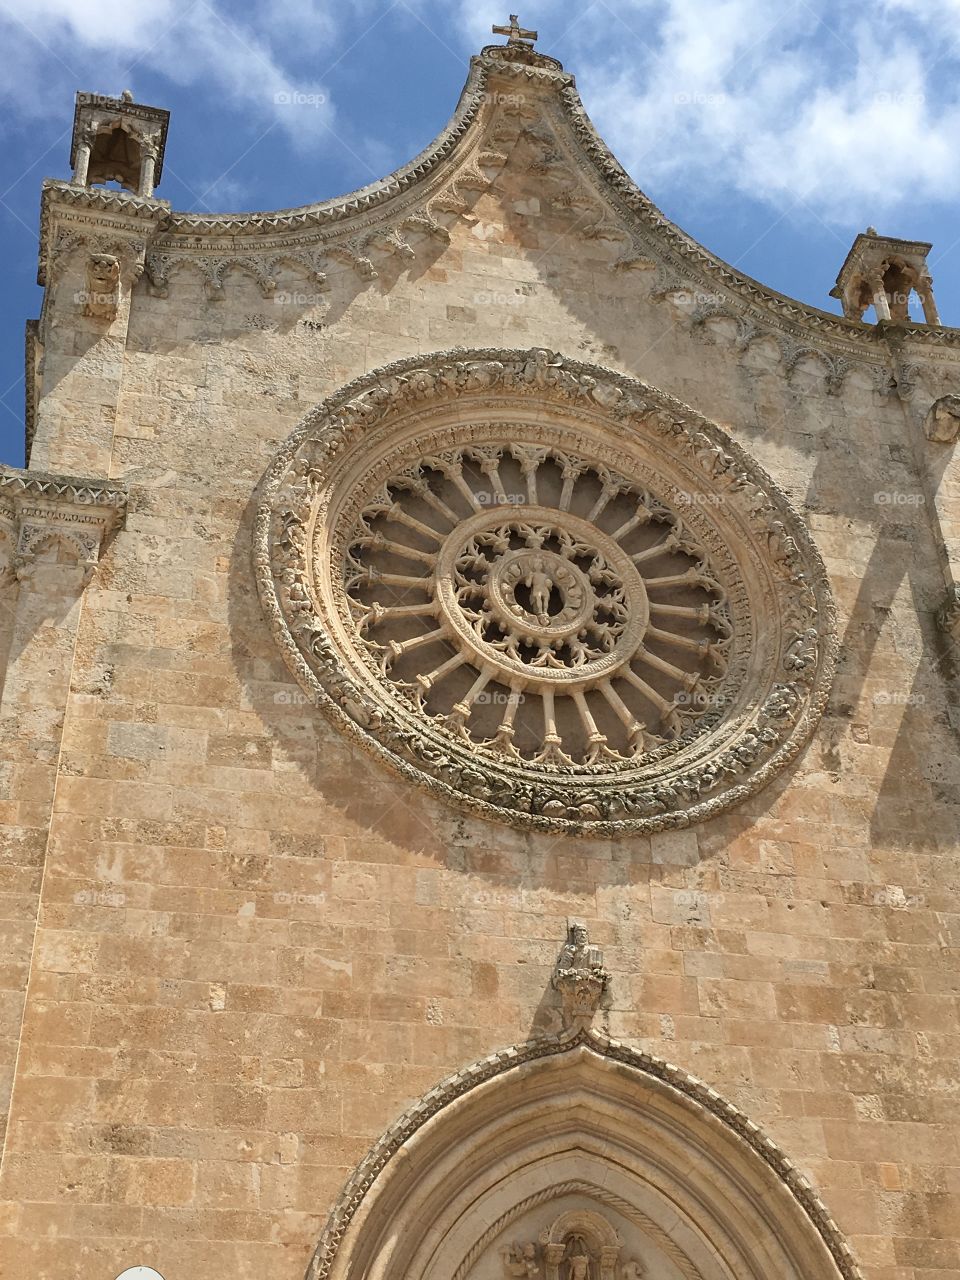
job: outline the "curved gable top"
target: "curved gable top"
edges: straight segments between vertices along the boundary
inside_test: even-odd
[[[699,244],[668,219],[638,187],[601,138],[587,114],[570,73],[556,60],[517,45],[490,45],[471,59],[470,71],[452,118],[432,143],[389,176],[342,196],[292,209],[215,215],[170,212],[163,220],[147,257],[147,272],[154,284],[165,285],[169,255],[230,254],[242,261],[244,254],[273,255],[278,262],[293,245],[313,251],[314,259],[299,257],[315,266],[324,255],[348,260],[368,279],[376,275],[370,249],[407,254],[406,235],[448,236],[444,215],[466,212],[465,190],[495,189],[497,171],[508,159],[510,120],[528,136],[561,143],[562,155],[553,158],[572,182],[587,231],[622,238],[625,248],[618,265],[657,267],[663,289],[694,286],[732,298],[779,327],[817,333],[849,348],[876,348],[875,329],[783,296],[743,274]],[[45,185],[41,237],[41,283],[48,254],[49,201],[107,207],[130,216],[142,205],[144,219],[154,218],[158,204],[105,190],[52,181]],[[927,326],[906,326],[911,336],[929,341],[957,340],[960,331]]]
[[[536,1212],[539,1241],[560,1240],[565,1225],[580,1220],[601,1244],[616,1220],[624,1246],[658,1259],[665,1273],[695,1280],[859,1280],[860,1273],[846,1244],[811,1186],[770,1139],[712,1089],[677,1068],[589,1030],[529,1042],[480,1061],[431,1090],[386,1133],[355,1172],[330,1216],[305,1280],[471,1280],[475,1265],[513,1246]]]

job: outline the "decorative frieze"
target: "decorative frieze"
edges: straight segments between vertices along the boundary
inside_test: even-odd
[[[2,467],[0,471],[0,524],[9,547],[6,574],[41,588],[45,582],[60,588],[81,590],[93,572],[106,539],[122,523],[126,506],[126,490],[109,482],[51,475]]]
[[[83,317],[109,323],[118,318],[122,304],[144,271],[146,242],[141,228],[122,224],[101,226],[66,219],[58,222],[58,229],[47,247],[43,260],[43,280],[49,286],[56,285],[68,269],[72,269],[73,293],[64,305],[73,305]],[[82,263],[82,272],[76,269],[77,259]]]
[[[119,258],[124,284],[133,285],[143,271],[146,251],[155,234],[166,223],[170,207],[163,201],[143,199],[131,194],[102,187],[79,187],[69,183],[48,179],[42,184],[38,284],[51,286],[71,255],[81,248],[92,254],[110,254]]]

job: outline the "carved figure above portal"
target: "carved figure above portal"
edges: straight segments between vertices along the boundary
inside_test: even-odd
[[[587,1025],[599,1007],[600,1000],[609,980],[609,976],[603,965],[603,954],[600,948],[590,944],[588,928],[581,920],[569,921],[567,939],[560,952],[552,978],[552,985],[560,993],[565,1026]]]

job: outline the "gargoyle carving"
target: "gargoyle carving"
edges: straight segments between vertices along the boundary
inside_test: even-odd
[[[119,259],[111,254],[95,253],[87,261],[86,286],[83,296],[83,314],[89,317],[111,320],[115,319],[119,308],[121,271]]]
[[[935,401],[927,412],[924,422],[925,434],[929,440],[942,443],[953,443],[960,432],[960,395],[946,395]]]

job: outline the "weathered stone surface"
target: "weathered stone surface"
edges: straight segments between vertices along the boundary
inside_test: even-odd
[[[634,1125],[644,1125],[643,1071],[692,1100],[706,1134],[714,1120],[780,1181],[794,1238],[826,1276],[856,1262],[866,1280],[928,1280],[960,1271],[960,1126],[957,1122],[960,904],[955,608],[960,487],[951,450],[927,438],[923,423],[932,403],[960,393],[960,333],[904,323],[897,334],[805,307],[741,277],[671,226],[628,181],[590,128],[567,73],[520,42],[476,59],[460,113],[433,151],[374,190],[293,213],[222,217],[171,214],[161,201],[70,183],[47,184],[41,254],[47,292],[31,469],[104,477],[127,494],[125,521],[89,554],[70,537],[33,545],[37,572],[17,564],[17,513],[0,510],[0,638],[7,678],[3,687],[0,1068],[12,1095],[0,1186],[0,1273],[44,1280],[103,1280],[140,1261],[170,1280],[302,1280],[333,1205],[370,1148],[389,1149],[400,1117],[449,1078],[477,1080],[506,1046],[554,1043],[563,1011],[551,982],[568,919],[584,921],[607,975],[587,1052],[636,1075]],[[762,788],[682,829],[611,831],[493,823],[390,772],[328,719],[284,662],[258,597],[252,551],[261,480],[300,422],[374,370],[453,350],[546,352],[644,383],[709,421],[761,468],[804,520],[836,601],[841,660],[810,744]],[[485,1274],[551,1263],[537,1234],[560,1219],[530,1206],[520,1236],[490,1241]],[[88,262],[99,254],[119,262],[115,311],[85,314]],[[792,556],[787,525],[770,531],[761,565]],[[589,1265],[600,1266],[603,1229],[594,1219],[581,1230]],[[693,528],[722,527],[727,509],[696,500]],[[610,1204],[595,1211],[623,1235],[648,1230]],[[799,673],[811,659],[802,628],[790,653]],[[776,619],[751,615],[758,653]],[[611,1266],[639,1264],[632,1234]],[[685,1274],[661,1240],[649,1258]]]

